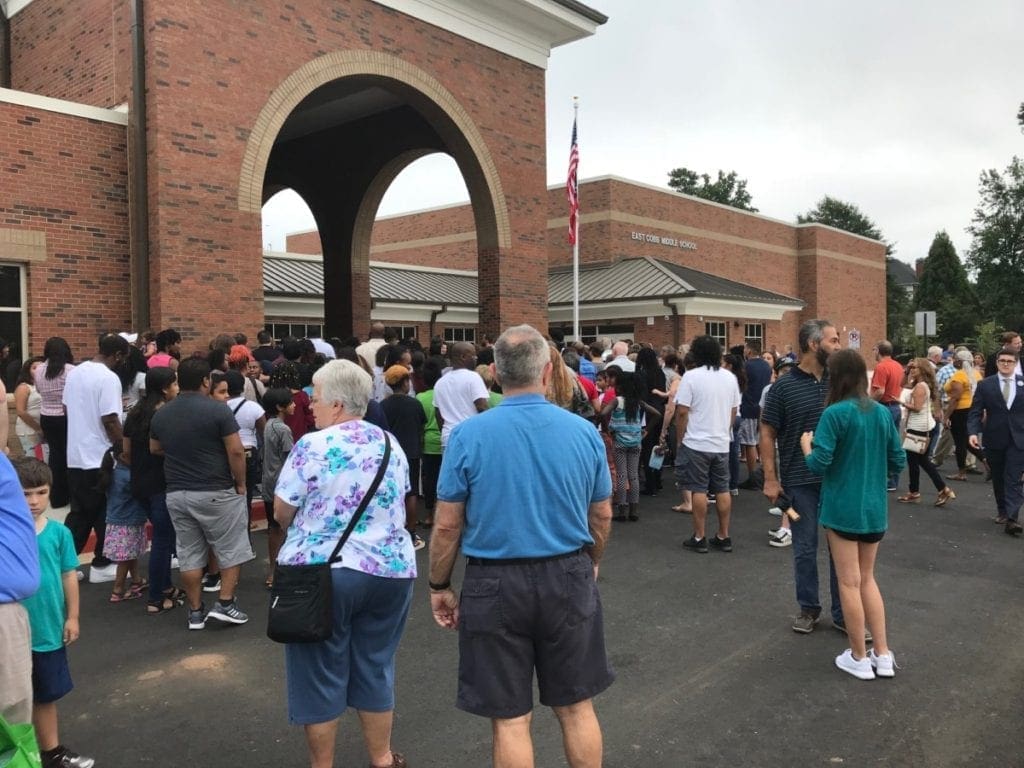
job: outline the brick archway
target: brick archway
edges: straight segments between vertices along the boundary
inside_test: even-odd
[[[243,212],[260,214],[262,208],[265,173],[277,136],[288,117],[304,98],[318,88],[341,78],[368,75],[394,80],[416,90],[428,99],[449,118],[472,157],[472,163],[467,163],[470,158],[455,156],[475,203],[478,194],[486,194],[489,205],[477,213],[479,248],[495,252],[511,247],[511,228],[508,209],[497,167],[474,121],[449,91],[435,78],[407,61],[385,53],[364,50],[333,52],[308,62],[283,81],[270,95],[254,123],[246,145],[239,178],[238,209]]]

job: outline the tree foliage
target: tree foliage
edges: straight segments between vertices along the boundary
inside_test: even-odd
[[[973,238],[967,261],[968,266],[976,276],[977,293],[981,306],[981,320],[993,321],[1002,328],[1018,330],[1024,327],[1024,302],[1020,301],[1024,293],[1024,161],[1016,155],[1004,172],[992,169],[981,172],[979,184],[980,199],[968,230]]]
[[[747,211],[755,212],[759,210],[752,206],[752,198],[747,189],[747,180],[738,178],[736,171],[731,171],[727,174],[720,169],[717,173],[717,178],[713,182],[707,173],[701,174],[684,167],[679,167],[670,171],[668,186],[678,192],[698,197]]]
[[[816,206],[805,214],[797,214],[796,218],[798,223],[820,223],[839,229],[883,242],[886,246],[886,254],[890,256],[895,252],[893,246],[885,240],[880,230],[871,219],[867,216],[854,204],[826,195]]]
[[[1024,131],[1024,102],[1022,102],[1018,111],[1017,116],[1018,123],[1020,126],[1023,133]]]
[[[935,311],[938,337],[946,342],[960,342],[974,334],[976,328],[978,307],[973,289],[969,282],[966,269],[961,261],[951,240],[944,230],[935,235],[924,264],[915,299],[915,306],[918,311]]]
[[[907,292],[905,288],[897,284],[895,278],[886,269],[886,304],[887,308],[886,329],[886,338],[892,342],[896,354],[915,350],[917,340],[914,333],[913,318],[913,305],[912,298]]]

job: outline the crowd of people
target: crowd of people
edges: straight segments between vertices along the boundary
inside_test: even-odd
[[[479,345],[433,339],[427,349],[375,322],[367,339],[273,339],[262,330],[253,346],[242,333],[217,335],[203,350],[185,356],[179,332],[103,334],[92,357],[77,363],[67,341],[55,336],[21,365],[14,392],[18,439],[25,457],[0,461],[0,628],[2,709],[5,720],[34,723],[45,766],[89,767],[94,763],[60,743],[55,703],[72,688],[64,647],[78,637],[79,557],[93,540],[89,582],[112,582],[110,603],[138,600],[152,617],[183,610],[188,630],[249,621],[235,597],[244,566],[253,560],[254,501],[263,503],[267,528],[265,586],[272,590],[275,566],[331,562],[333,625],[326,642],[287,644],[288,718],[304,727],[312,766],[332,765],[338,718],[349,705],[358,711],[372,766],[405,766],[405,757],[391,749],[395,657],[411,602],[417,551],[430,539],[429,589],[435,621],[460,633],[459,708],[493,720],[495,765],[522,765],[528,755],[533,673],[562,727],[570,765],[600,765],[602,735],[590,700],[615,679],[605,652],[597,576],[611,522],[640,522],[640,495],[659,496],[674,479],[673,511],[691,516],[693,530],[681,547],[695,553],[732,552],[731,501],[742,491],[761,492],[780,522],[769,532],[768,545],[793,549],[797,633],[813,632],[822,614],[818,569],[819,530],[827,532],[832,626],[849,636],[850,648],[834,660],[838,668],[858,678],[893,677],[897,666],[886,635],[884,604],[872,571],[887,525],[889,492],[902,504],[921,503],[920,472],[935,485],[937,507],[956,500],[955,486],[974,472],[992,481],[997,521],[1009,535],[1021,535],[1024,417],[1019,334],[1008,333],[988,360],[962,347],[936,348],[902,366],[887,341],[877,342],[871,374],[860,352],[841,349],[837,328],[822,318],[800,326],[797,349],[763,350],[755,339],[726,351],[709,335],[678,348],[607,339],[567,343],[521,325]],[[468,565],[458,595],[450,578],[460,550]],[[537,609],[553,600],[567,603],[571,620]],[[69,507],[63,526],[46,519],[47,508]],[[943,477],[938,468],[952,451],[957,469]],[[909,488],[898,491],[904,467]]]

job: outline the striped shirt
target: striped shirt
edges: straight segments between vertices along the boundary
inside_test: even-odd
[[[955,366],[951,362],[939,368],[936,372],[936,381],[937,389],[940,394],[940,403],[944,409],[948,403],[948,396],[944,389],[945,385],[952,377],[956,370]]]
[[[62,399],[67,373],[73,369],[72,364],[66,364],[64,369],[56,378],[50,379],[46,378],[46,365],[40,365],[34,373],[35,387],[41,398],[40,413],[44,416],[61,416],[65,413]]]
[[[800,446],[800,436],[807,431],[814,431],[824,409],[829,387],[827,369],[820,381],[795,365],[789,373],[781,378],[768,390],[760,420],[776,430],[781,485],[785,488],[802,485],[820,484],[823,480],[808,469]]]

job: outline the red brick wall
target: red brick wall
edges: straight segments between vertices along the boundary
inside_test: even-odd
[[[128,299],[128,234],[126,194],[126,136],[124,127],[0,102],[0,223],[0,227],[44,232],[46,236],[46,260],[27,264],[29,351],[39,354],[46,338],[53,335],[65,336],[78,358],[94,353],[97,334],[110,329],[128,329],[130,318]]]
[[[11,20],[11,42],[12,88],[42,95],[103,107],[112,107],[127,101],[130,88],[130,7],[127,0],[35,0]]]

